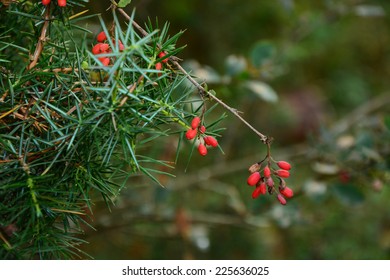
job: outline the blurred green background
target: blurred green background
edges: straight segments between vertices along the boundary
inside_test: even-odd
[[[251,200],[252,189],[246,185],[247,169],[252,164],[263,159],[267,149],[252,132],[229,113],[220,125],[225,128],[219,141],[224,153],[215,148],[204,158],[194,153],[188,163],[191,143],[183,143],[175,170],[168,170],[177,177],[159,177],[166,187],[162,188],[146,178],[133,176],[110,210],[102,203],[95,204],[93,220],[89,220],[95,229],[86,228],[87,243],[81,248],[98,259],[390,259],[390,200],[389,179],[390,154],[389,83],[390,59],[390,1],[339,0],[299,1],[289,0],[267,1],[200,0],[196,1],[170,0],[133,0],[131,7],[125,8],[129,13],[136,7],[136,21],[142,25],[150,18],[161,23],[170,22],[170,34],[186,30],[179,43],[187,46],[180,56],[184,65],[216,91],[218,97],[243,113],[244,118],[264,134],[273,136],[272,155],[275,160],[287,160],[293,165],[292,176],[286,181],[296,195],[283,207],[270,195]],[[169,161],[174,161],[178,138],[172,135],[144,152]],[[111,12],[105,12],[107,6],[100,2],[94,3],[91,12],[100,12],[108,22]],[[210,123],[217,119],[224,111],[218,106],[205,120]]]

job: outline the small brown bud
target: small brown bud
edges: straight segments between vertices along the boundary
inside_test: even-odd
[[[248,170],[249,170],[250,173],[253,173],[259,171],[261,168],[261,164],[257,163],[256,163],[252,165],[251,165]]]

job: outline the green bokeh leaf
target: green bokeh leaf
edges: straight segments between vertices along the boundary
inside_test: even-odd
[[[240,74],[245,71],[247,67],[247,64],[246,59],[242,56],[230,55],[226,58],[225,63],[225,64],[227,72],[230,76],[234,76]]]
[[[270,42],[266,41],[262,41],[255,44],[250,54],[250,58],[252,63],[255,67],[260,67],[264,64],[270,61],[274,56],[276,52],[275,49],[274,45]]]
[[[384,117],[384,123],[388,130],[390,130],[390,115],[388,115]]]
[[[362,203],[364,200],[364,195],[362,191],[356,186],[351,184],[344,184],[338,183],[333,186],[333,190],[335,195],[343,204],[354,205]]]
[[[120,0],[118,4],[118,7],[123,8],[130,4],[131,2],[131,0]]]
[[[250,90],[258,96],[265,101],[274,103],[278,101],[278,96],[276,92],[267,84],[259,81],[253,80],[244,83],[244,86]]]

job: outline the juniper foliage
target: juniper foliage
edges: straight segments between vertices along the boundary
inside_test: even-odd
[[[184,83],[186,78],[168,64],[162,71],[155,70],[155,64],[165,58],[157,56],[161,50],[166,51],[168,56],[175,56],[182,48],[175,45],[182,32],[170,37],[168,33],[168,23],[161,27],[149,22],[146,27],[149,34],[145,36],[137,33],[129,22],[123,24],[113,8],[112,23],[106,25],[99,16],[102,28],[109,35],[108,42],[112,53],[105,54],[111,61],[110,66],[103,66],[96,55],[90,53],[96,35],[83,26],[83,21],[92,15],[75,15],[71,9],[76,5],[83,5],[82,1],[71,1],[65,9],[53,4],[45,7],[39,2],[22,1],[13,3],[0,4],[0,76],[0,220],[1,234],[0,259],[50,259],[86,257],[77,247],[83,241],[78,234],[89,224],[87,217],[97,193],[109,204],[134,174],[142,173],[158,183],[155,173],[169,174],[159,170],[156,166],[169,164],[141,152],[145,146],[158,142],[160,138],[175,133],[182,137],[188,121],[193,116],[192,107],[187,105],[193,90]],[[124,50],[120,51],[119,42],[123,42]],[[36,58],[36,66],[31,64]]]

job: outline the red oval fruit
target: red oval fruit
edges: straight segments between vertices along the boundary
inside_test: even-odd
[[[291,166],[288,162],[284,161],[278,161],[277,164],[280,168],[286,170],[290,170],[291,168]]]
[[[272,178],[273,177],[268,177],[270,178],[267,178],[266,182],[268,186],[272,188],[274,186],[274,182]]]
[[[264,176],[267,178],[269,178],[271,174],[271,171],[268,165],[264,168],[264,172],[263,170],[264,174]]]
[[[42,4],[46,6],[46,5],[50,4],[51,0],[42,0]]]
[[[196,137],[197,134],[197,130],[195,129],[191,129],[187,130],[187,131],[185,135],[188,140],[191,140]]]
[[[207,149],[205,145],[201,143],[200,145],[199,143],[198,150],[199,154],[203,156],[207,155]]]
[[[199,129],[199,130],[202,134],[206,132],[206,130],[205,126],[202,125]]]
[[[98,58],[104,66],[108,66],[110,63],[110,59],[107,57],[100,57]]]
[[[277,197],[278,201],[283,205],[286,205],[287,202],[285,198],[280,194],[278,194]]]
[[[67,3],[66,4],[66,0],[58,0],[58,6],[63,7],[65,7]]]
[[[97,41],[100,42],[104,42],[107,38],[107,36],[104,31],[101,31],[97,36]]]
[[[166,52],[163,51],[159,53],[158,56],[160,58],[164,57],[165,55],[166,57]],[[162,60],[163,63],[167,63],[168,61],[168,57]]]
[[[289,171],[281,169],[279,170],[277,170],[276,173],[279,177],[286,178],[288,178],[290,175]]]
[[[260,192],[262,194],[266,194],[267,190],[265,182],[261,182],[260,186],[259,184]]]
[[[261,176],[259,172],[255,172],[253,173],[249,176],[247,180],[247,184],[251,186],[255,186],[259,181],[261,178]]]
[[[288,187],[283,187],[285,188],[279,188],[280,193],[284,196],[284,197],[289,198],[293,197],[294,193],[293,195],[293,191],[292,189]]]
[[[217,147],[218,146],[218,142],[214,137],[210,136],[205,136],[207,137],[204,137],[205,144],[213,147]]]
[[[109,44],[105,43],[100,43],[100,50],[101,52],[105,52],[110,48]]]
[[[119,45],[119,50],[122,51],[125,49],[125,48],[122,42],[120,40],[118,41]]]
[[[262,194],[261,189],[260,187],[256,187],[254,191],[252,193],[252,198],[255,199],[261,195]]]
[[[191,124],[192,129],[194,129],[198,128],[199,125],[201,121],[201,119],[197,116],[193,118]]]
[[[99,44],[94,45],[92,49],[92,53],[96,55],[97,54],[101,53],[101,47],[102,43],[97,43]]]
[[[157,62],[155,65],[155,69],[159,71],[162,69],[162,63],[161,62]]]

